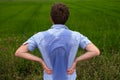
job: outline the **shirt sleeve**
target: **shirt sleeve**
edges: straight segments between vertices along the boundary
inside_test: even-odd
[[[28,49],[29,51],[33,51],[37,46],[36,42],[34,38],[34,36],[30,37],[27,41],[23,43],[23,45],[26,44],[28,44]]]
[[[87,37],[81,34],[80,35],[80,41],[79,46],[83,49],[85,49],[88,44],[91,43],[92,43]]]

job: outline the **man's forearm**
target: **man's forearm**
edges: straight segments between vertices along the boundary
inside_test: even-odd
[[[76,58],[75,62],[77,62],[87,60],[93,57],[100,55],[100,51],[99,50],[94,44],[91,43],[87,45],[85,49],[86,49],[87,52],[86,53],[82,55],[77,58]]]
[[[84,61],[96,56],[98,55],[94,52],[86,52],[86,53],[76,58],[75,61],[77,63],[81,61]]]
[[[29,53],[16,53],[16,56],[19,57],[29,60],[38,62],[42,64],[45,62],[40,58]]]

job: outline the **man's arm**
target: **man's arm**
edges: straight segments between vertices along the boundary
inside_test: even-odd
[[[76,68],[76,64],[81,61],[84,61],[96,56],[100,55],[100,51],[99,50],[94,44],[91,43],[87,45],[85,49],[86,49],[86,53],[76,58],[71,68],[69,69],[68,69],[67,73],[70,74],[72,74]]]
[[[28,49],[28,44],[27,44],[20,46],[15,53],[15,56],[23,58],[28,60],[35,61],[41,63],[44,70],[49,74],[53,73],[52,72],[52,70],[47,67],[44,61],[40,58],[31,54],[30,53]]]

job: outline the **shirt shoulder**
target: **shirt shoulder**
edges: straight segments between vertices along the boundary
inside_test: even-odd
[[[79,32],[70,30],[72,34],[72,37],[80,38],[81,35],[83,35]]]
[[[36,39],[39,39],[37,38],[41,39],[46,35],[43,33],[46,33],[46,31],[42,31],[40,32],[39,32],[33,35],[32,37]]]
[[[89,43],[93,43],[88,39],[89,38],[85,36],[79,32],[75,31],[72,31],[72,37],[75,39],[77,39],[75,40],[79,42],[79,46],[83,49],[85,49],[85,48]]]

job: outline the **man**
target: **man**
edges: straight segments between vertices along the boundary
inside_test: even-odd
[[[42,64],[44,71],[44,80],[75,80],[76,78],[76,65],[77,63],[91,58],[99,55],[100,54],[99,50],[89,39],[78,32],[70,30],[65,25],[65,24],[68,19],[69,15],[69,11],[67,6],[61,3],[56,3],[58,4],[55,4],[51,7],[51,11],[50,16],[51,16],[51,20],[53,24],[51,28],[45,31],[41,32],[38,33],[34,35],[30,38],[22,45],[18,48],[15,54],[16,56],[30,60],[38,62],[41,64]],[[36,48],[38,48],[39,49],[41,54],[43,58],[43,60],[40,58],[29,53],[31,52],[28,51],[32,51]],[[78,56],[80,57],[75,58],[77,51],[79,47],[86,50],[86,52],[82,55]]]

